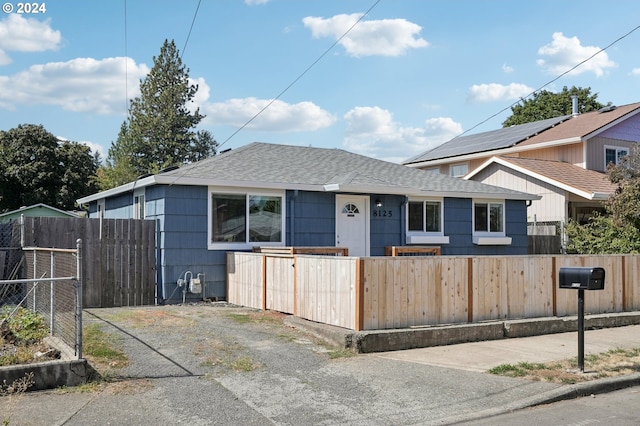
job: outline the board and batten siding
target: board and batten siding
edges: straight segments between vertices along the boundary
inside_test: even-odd
[[[560,146],[537,149],[520,152],[520,157],[525,158],[529,158],[543,160],[564,162],[585,168],[585,160],[584,145],[582,142],[578,142]]]
[[[588,169],[604,172],[606,171],[605,162],[605,147],[630,148],[638,143],[626,140],[613,139],[608,137],[600,136],[600,135],[591,139],[590,139],[587,145],[587,156],[588,160],[587,165]],[[640,132],[639,128],[637,132]]]

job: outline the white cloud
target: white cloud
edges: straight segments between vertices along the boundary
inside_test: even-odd
[[[582,46],[579,39],[576,37],[567,38],[560,32],[555,32],[552,37],[552,42],[538,49],[538,54],[547,57],[547,59],[537,59],[538,65],[544,68],[550,73],[558,75],[563,73],[600,51],[601,49],[595,46]],[[569,74],[576,75],[586,72],[592,72],[598,77],[603,75],[606,69],[615,67],[618,65],[609,59],[607,53],[603,51],[575,69]]]
[[[398,163],[434,147],[462,133],[462,126],[450,118],[442,117],[429,119],[425,121],[424,127],[404,127],[399,123],[395,122],[390,111],[377,107],[356,107],[345,114],[344,118],[348,125],[343,144],[348,150],[361,154]]]
[[[18,104],[31,105],[35,104],[56,105],[68,111],[102,114],[126,114],[127,100],[139,95],[139,81],[146,76],[150,69],[144,64],[137,64],[130,58],[117,57],[99,60],[88,58],[79,58],[64,62],[49,63],[42,65],[33,65],[26,70],[11,76],[0,76],[0,107],[13,108]]]
[[[6,51],[38,52],[57,49],[61,41],[61,33],[50,28],[50,20],[41,21],[31,18],[25,18],[20,14],[9,14],[5,19],[0,21],[0,65],[6,65],[12,62]]]
[[[418,35],[422,28],[418,25],[403,19],[392,19],[361,21],[354,28],[353,26],[363,14],[340,14],[327,19],[320,17],[305,17],[303,21],[304,25],[311,29],[313,37],[317,38],[324,37],[329,37],[336,40],[352,27],[351,31],[339,42],[346,50],[350,56],[357,57],[378,55],[383,56],[398,56],[404,54],[408,49],[426,47],[430,44]]]
[[[241,127],[259,113],[246,127],[253,130],[279,132],[293,132],[312,131],[331,126],[336,120],[334,116],[311,102],[302,102],[291,104],[278,100],[274,101],[251,97],[240,99],[230,99],[221,103],[209,103],[201,104],[201,111],[208,116],[203,122],[207,124]],[[260,113],[268,104],[269,106],[261,113]]]
[[[507,74],[513,73],[514,72],[514,68],[510,66],[505,63],[504,63],[502,67],[503,72],[505,72]]]
[[[489,102],[501,100],[514,100],[528,95],[534,91],[534,89],[523,84],[513,83],[506,85],[493,83],[491,84],[472,85],[468,93],[468,101],[473,102]]]
[[[630,74],[634,76],[636,76],[640,75],[640,68],[636,68],[632,69],[632,70]]]

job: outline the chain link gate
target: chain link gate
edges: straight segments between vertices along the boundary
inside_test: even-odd
[[[0,223],[0,307],[4,315],[8,318],[15,314],[21,307],[40,314],[46,321],[49,337],[65,344],[58,349],[65,350],[67,358],[82,359],[82,303],[81,266],[81,240],[77,241],[76,249],[64,249],[33,247],[21,247],[19,223],[14,222]]]

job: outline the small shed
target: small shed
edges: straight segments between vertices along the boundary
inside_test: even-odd
[[[29,206],[24,206],[14,210],[0,214],[0,221],[4,222],[17,219],[22,216],[29,217],[69,217],[76,218],[81,216],[73,212],[65,211],[48,205],[43,203],[39,203]]]

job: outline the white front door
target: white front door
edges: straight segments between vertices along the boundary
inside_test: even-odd
[[[345,195],[336,195],[336,246],[349,248],[349,256],[368,256],[370,251],[369,244],[369,196]]]

